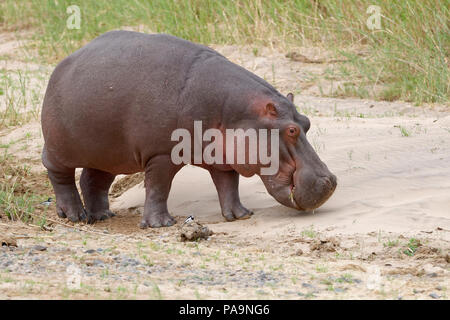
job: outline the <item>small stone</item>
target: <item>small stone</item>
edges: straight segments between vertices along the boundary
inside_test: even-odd
[[[302,249],[298,249],[295,254],[295,255],[299,256],[303,255],[303,250]]]
[[[132,266],[136,266],[140,264],[140,262],[134,259],[131,259],[131,258],[127,260],[128,264]]]
[[[438,286],[434,289],[441,291],[443,290],[443,287],[442,286]]]
[[[13,261],[9,260],[5,262],[4,262],[2,266],[5,268],[13,264]]]
[[[91,254],[96,252],[96,250],[92,249],[88,249],[90,250],[86,250],[85,253]]]
[[[103,266],[104,264],[104,262],[103,261],[98,259],[94,259],[92,263],[94,266]]]
[[[313,288],[313,285],[306,283],[302,283],[302,287],[307,288]]]
[[[334,288],[334,291],[338,293],[346,292],[345,291],[345,289],[343,288]]]
[[[284,294],[295,294],[295,292],[290,290],[288,290],[284,292],[286,293]]]
[[[444,269],[440,268],[441,267],[436,267],[429,263],[427,265],[426,263],[423,267],[424,272],[430,277],[436,277],[444,273]]]
[[[434,299],[438,299],[441,297],[439,295],[433,292],[433,294],[432,292],[429,296]]]
[[[32,250],[37,251],[46,251],[47,249],[47,247],[40,245],[36,245],[32,247]]]

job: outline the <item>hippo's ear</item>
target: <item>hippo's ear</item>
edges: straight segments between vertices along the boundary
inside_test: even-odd
[[[253,106],[252,110],[253,109],[256,114],[260,117],[276,118],[279,115],[275,106],[272,102],[266,102],[268,101],[260,103],[259,103]]]
[[[277,113],[278,115],[275,105],[273,103],[269,102],[266,106],[264,111],[264,115],[266,116],[273,117],[277,117]]]
[[[287,99],[292,103],[294,102],[294,95],[292,93],[288,93],[287,95]]]

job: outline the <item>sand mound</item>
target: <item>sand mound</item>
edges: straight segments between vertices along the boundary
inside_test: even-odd
[[[335,234],[343,233],[348,234],[384,231],[403,233],[415,233],[423,231],[439,234],[442,239],[450,239],[450,146],[447,142],[450,137],[450,117],[448,113],[414,107],[404,103],[391,103],[349,99],[318,98],[297,96],[296,103],[311,119],[312,125],[307,137],[323,160],[338,177],[338,186],[334,195],[320,208],[314,212],[301,212],[281,206],[267,193],[259,177],[245,178],[241,176],[240,185],[241,202],[255,213],[249,220],[225,223],[220,211],[217,193],[208,172],[198,167],[187,166],[178,173],[173,182],[168,204],[170,213],[175,216],[185,217],[193,213],[201,223],[213,224],[216,232],[234,232],[248,236],[276,237],[280,235],[295,235],[312,226],[318,229],[326,229]],[[144,187],[142,183],[134,186],[113,201],[113,209],[143,208],[144,200]],[[399,111],[409,116],[400,116]]]

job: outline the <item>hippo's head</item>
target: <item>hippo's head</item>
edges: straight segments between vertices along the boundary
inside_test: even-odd
[[[253,125],[241,123],[240,127],[247,127],[273,129],[278,129],[279,153],[279,164],[277,173],[268,175],[262,174],[261,168],[266,167],[259,162],[255,165],[241,164],[232,165],[233,169],[245,176],[256,174],[260,176],[267,190],[277,201],[286,206],[301,210],[312,210],[322,205],[333,193],[337,185],[336,177],[321,160],[308,141],[306,135],[310,127],[310,121],[306,116],[299,114],[293,103],[293,95],[288,93],[287,97],[281,96],[263,99],[254,99],[252,103],[251,112],[254,116],[246,115],[252,118]],[[268,149],[272,149],[269,142]]]

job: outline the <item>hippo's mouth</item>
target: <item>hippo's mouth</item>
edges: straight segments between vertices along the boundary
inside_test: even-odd
[[[295,194],[295,185],[292,183],[290,186],[290,191],[289,198],[293,206],[297,209],[301,211],[305,211],[304,210],[301,206],[299,206],[295,199],[294,192]]]

